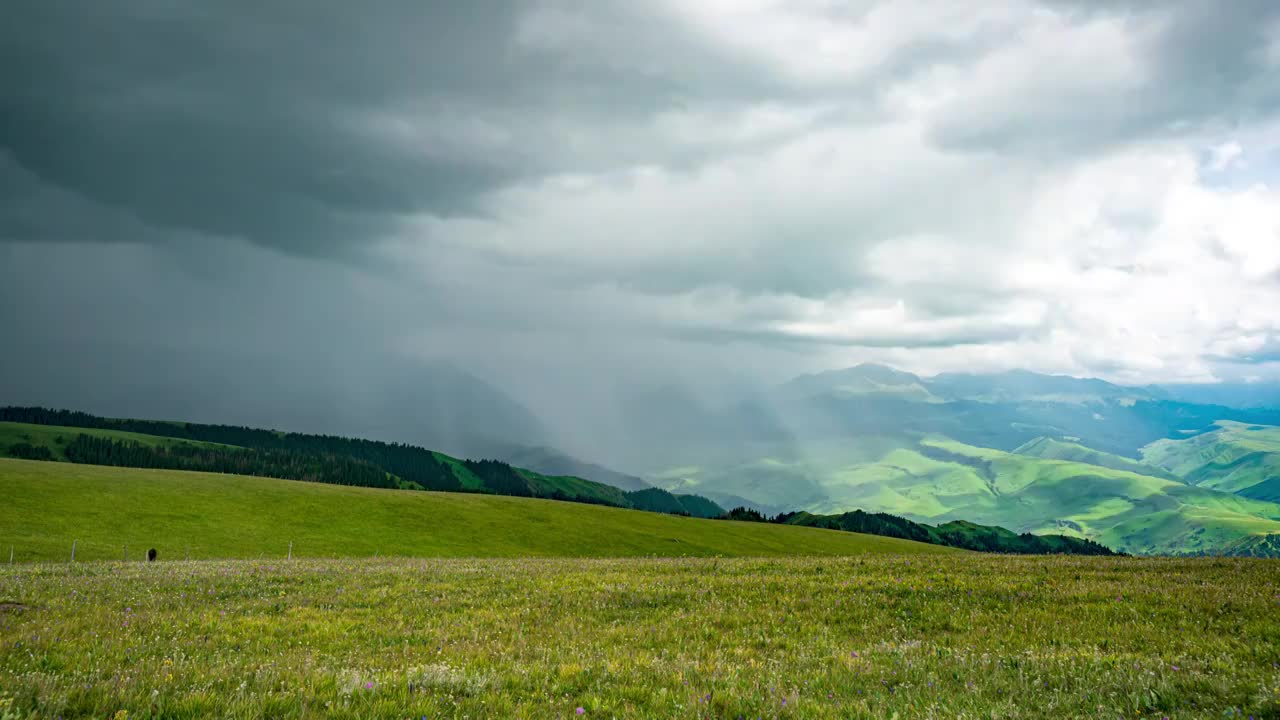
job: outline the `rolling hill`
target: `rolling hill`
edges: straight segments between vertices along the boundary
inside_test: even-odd
[[[21,445],[47,449],[51,458],[60,461],[67,461],[66,445],[78,435],[83,434],[98,438],[137,443],[150,447],[169,447],[180,444],[191,444],[203,447],[231,447],[215,443],[183,440],[140,433],[92,428],[80,428],[0,421],[0,457],[5,456],[10,448]]]
[[[1013,450],[1014,454],[1050,460],[1063,460],[1130,472],[1176,481],[1182,479],[1166,469],[1109,453],[1098,451],[1076,443],[1041,436]]]
[[[74,541],[77,559],[116,559],[156,547],[162,560],[190,556],[194,559],[284,557],[292,544],[293,556],[551,557],[848,555],[866,553],[937,553],[951,549],[903,540],[830,530],[680,517],[609,507],[526,498],[456,493],[409,492],[196,472],[120,468],[7,459],[0,459],[0,493],[8,500],[0,506],[0,545],[13,547],[17,561],[68,559]]]
[[[31,408],[0,408],[0,456],[123,466],[223,472],[367,487],[477,492],[556,499],[703,517],[718,517],[725,511],[709,499],[685,494],[678,496],[654,487],[631,491],[569,475],[549,475],[491,460],[464,460],[415,446],[349,438],[310,435],[240,427],[173,422],[103,418],[82,413]]]
[[[1221,420],[1213,431],[1182,440],[1160,440],[1145,447],[1141,453],[1146,463],[1163,468],[1196,486],[1215,489],[1259,500],[1280,501],[1280,427],[1255,425]]]
[[[795,458],[768,458],[725,468],[685,467],[656,478],[672,490],[701,493],[736,492],[772,504],[788,496],[807,499],[799,508],[815,514],[837,515],[855,510],[889,513],[922,523],[938,524],[961,520],[1007,528],[1015,533],[1064,534],[1093,540],[1119,551],[1138,554],[1169,554],[1230,553],[1255,539],[1280,532],[1280,505],[1174,480],[1169,470],[1143,469],[1142,473],[1072,460],[1040,457],[972,446],[935,435],[913,441],[908,438],[861,438],[850,448],[809,446],[810,454]],[[1124,460],[1068,444],[1050,446],[1040,443],[1040,450],[1124,465]]]
[[[1015,371],[992,374],[915,375],[877,364],[801,376],[702,418],[703,429],[691,431],[640,475],[658,487],[716,498],[738,497],[765,514],[799,510],[833,516],[855,510],[890,513],[920,522],[941,523],[959,520],[1002,526],[1016,532],[1073,533],[1131,553],[1272,553],[1277,544],[1264,539],[1276,533],[1280,495],[1280,408],[1196,404],[1164,388],[1123,386],[1101,380]]]

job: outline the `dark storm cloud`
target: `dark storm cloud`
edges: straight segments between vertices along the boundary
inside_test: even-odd
[[[0,40],[0,149],[8,158],[10,176],[30,177],[49,193],[60,193],[83,205],[122,209],[148,224],[229,236],[299,252],[328,253],[375,239],[406,213],[473,213],[485,192],[531,176],[629,161],[650,153],[647,147],[611,147],[605,136],[613,129],[676,103],[700,84],[737,88],[757,84],[746,74],[680,40],[680,31],[624,8],[599,4],[583,16],[557,24],[554,9],[515,2],[329,2],[215,3],[180,2],[86,3],[70,0],[23,0],[7,5]],[[58,235],[55,229],[32,227],[8,210],[0,237],[15,239]],[[547,10],[545,19],[529,19],[533,9]],[[608,45],[625,34],[627,46]]]
[[[823,80],[795,78],[766,59],[711,39],[662,4],[537,2],[318,1],[85,3],[74,0],[19,0],[8,5],[0,39],[0,143],[12,176],[32,180],[23,197],[39,192],[41,208],[59,199],[72,207],[54,213],[0,208],[0,239],[149,240],[163,235],[119,225],[118,214],[144,225],[232,237],[301,254],[346,254],[394,231],[405,216],[425,213],[444,217],[486,214],[490,192],[543,176],[645,165],[690,169],[744,149],[701,138],[685,142],[654,126],[661,114],[690,112],[722,118],[753,104],[801,105],[837,93],[860,100],[820,113],[816,123],[847,125],[874,111],[871,92],[932,62],[962,61],[997,39],[981,32],[959,38],[919,36],[880,60],[874,72]],[[856,24],[864,21],[868,8],[818,13],[830,21]],[[71,213],[86,218],[68,226],[53,218]]]
[[[1186,133],[1188,149],[1233,140],[1261,173],[1248,137],[1194,137],[1204,126],[1271,114],[1275,77],[1261,72],[1260,46],[1271,3],[1050,3],[1066,39],[1134,53],[1140,84],[1106,55],[1052,69],[1018,31],[1042,21],[1045,2],[933,3],[575,1],[246,0],[10,0],[0,22],[0,231],[0,312],[0,337],[24,351],[0,355],[0,401],[58,402],[103,411],[278,424],[299,429],[354,407],[368,429],[419,380],[401,368],[437,355],[479,368],[575,438],[604,434],[612,407],[595,407],[600,421],[581,421],[596,389],[685,372],[688,384],[704,386],[738,371],[752,380],[879,357],[952,369],[971,361],[1071,372],[1089,364],[1053,352],[1051,345],[1084,341],[1102,359],[1140,345],[1180,363],[1200,356],[1197,338],[1138,340],[1113,330],[1144,326],[1156,313],[1125,305],[1126,294],[1070,279],[1164,258],[1159,250],[1128,256],[1169,215],[1162,188],[1139,170],[1168,158],[1140,158],[1095,172],[1084,185],[1139,198],[1098,209],[1059,176],[1121,152],[1128,141]],[[1174,269],[1204,263],[1180,244],[1176,226],[1167,244]],[[1006,58],[1014,80],[980,71],[993,56]],[[1198,276],[1189,271],[1166,285],[1192,291]],[[406,417],[432,398],[400,402]],[[1100,35],[1074,34],[1096,20]],[[1210,262],[1238,262],[1226,249]]]

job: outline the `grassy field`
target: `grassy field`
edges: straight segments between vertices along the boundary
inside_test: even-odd
[[[331,560],[41,564],[0,568],[0,716],[7,718],[440,718],[1278,718],[1280,708],[1280,563],[1256,560],[1082,559],[955,554],[842,558],[716,559]]]
[[[786,526],[695,519],[591,505],[502,496],[369,489],[229,475],[0,459],[0,562],[13,546],[17,561],[68,559],[75,541],[77,559],[123,559],[126,544],[134,556],[155,547],[162,559],[191,559],[284,557],[292,543],[294,557],[444,556],[471,557],[565,556],[569,557],[835,555],[874,552],[913,553],[949,552],[945,548],[874,536]]]

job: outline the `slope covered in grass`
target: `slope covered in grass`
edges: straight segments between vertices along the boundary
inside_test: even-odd
[[[1052,460],[1063,460],[1158,477],[1169,480],[1180,480],[1178,476],[1166,469],[1121,456],[1096,450],[1076,443],[1045,437],[1040,437],[1012,450],[1016,454]]]
[[[1016,533],[1063,534],[1091,539],[1115,550],[1136,554],[1231,553],[1247,546],[1257,553],[1273,546],[1249,540],[1280,532],[1280,505],[1163,477],[1074,461],[1031,456],[972,446],[935,436],[889,449],[875,459],[851,458],[849,453],[829,452],[794,460],[768,459],[753,464],[757,472],[743,478],[732,470],[684,469],[680,475],[683,486],[701,492],[741,489],[744,495],[761,487],[770,491],[763,496],[771,500],[792,489],[796,498],[808,498],[798,506],[814,514],[837,515],[854,510],[894,514],[921,523],[938,524],[958,520],[1003,527]]]
[[[655,503],[648,495],[629,493],[615,486],[574,476],[545,474],[494,460],[464,460],[416,446],[362,439],[292,433],[246,427],[98,417],[84,413],[40,408],[0,407],[0,457],[60,461],[117,466],[229,473],[345,485],[422,490],[463,491],[554,499],[718,518],[725,510],[703,497],[666,498],[670,503]]]
[[[963,520],[1006,527],[1017,532],[1058,532],[1092,539],[1118,551],[1140,553],[1192,553],[1221,551],[1247,537],[1280,532],[1280,505],[1146,475],[1076,462],[1033,458],[934,438],[921,444],[920,451],[930,457],[904,464],[905,451],[867,469],[849,473],[845,499],[862,507],[932,522]]]
[[[162,559],[185,557],[189,547],[192,558],[283,557],[292,541],[295,556],[366,556],[377,555],[479,557],[556,556],[698,556],[839,555],[872,552],[933,553],[941,548],[907,541],[826,530],[687,518],[600,506],[490,495],[383,490],[205,473],[135,469],[0,459],[0,547],[13,546],[19,561],[67,559],[74,540],[78,559],[118,559],[127,545],[136,552],[155,546]]]
[[[1142,449],[1143,458],[1147,463],[1159,466],[1175,474],[1191,484],[1238,494],[1245,497],[1263,500],[1280,501],[1280,427],[1245,424],[1222,420],[1213,431],[1182,440],[1159,440]]]
[[[84,434],[92,437],[140,443],[145,446],[170,446],[183,443],[201,446],[220,446],[215,443],[191,441],[132,432],[91,428],[79,428],[0,421],[0,457],[6,457],[13,446],[21,444],[46,448],[55,460],[66,461],[65,446],[77,435]]]

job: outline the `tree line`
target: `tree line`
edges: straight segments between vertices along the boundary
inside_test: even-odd
[[[367,461],[328,454],[317,454],[286,450],[253,450],[211,445],[198,445],[182,442],[166,445],[149,445],[134,441],[79,434],[64,446],[64,453],[70,462],[124,467],[186,470],[268,477],[350,486],[386,488],[398,488],[397,480],[381,468]]]
[[[1014,554],[1065,554],[1111,556],[1120,554],[1092,540],[1055,535],[1018,534],[1001,527],[980,525],[967,522],[951,522],[936,527],[914,522],[901,517],[885,513],[870,513],[860,510],[833,515],[817,515],[805,512],[784,512],[771,518],[753,508],[736,507],[724,515],[721,519],[807,526],[876,535],[983,552]]]

